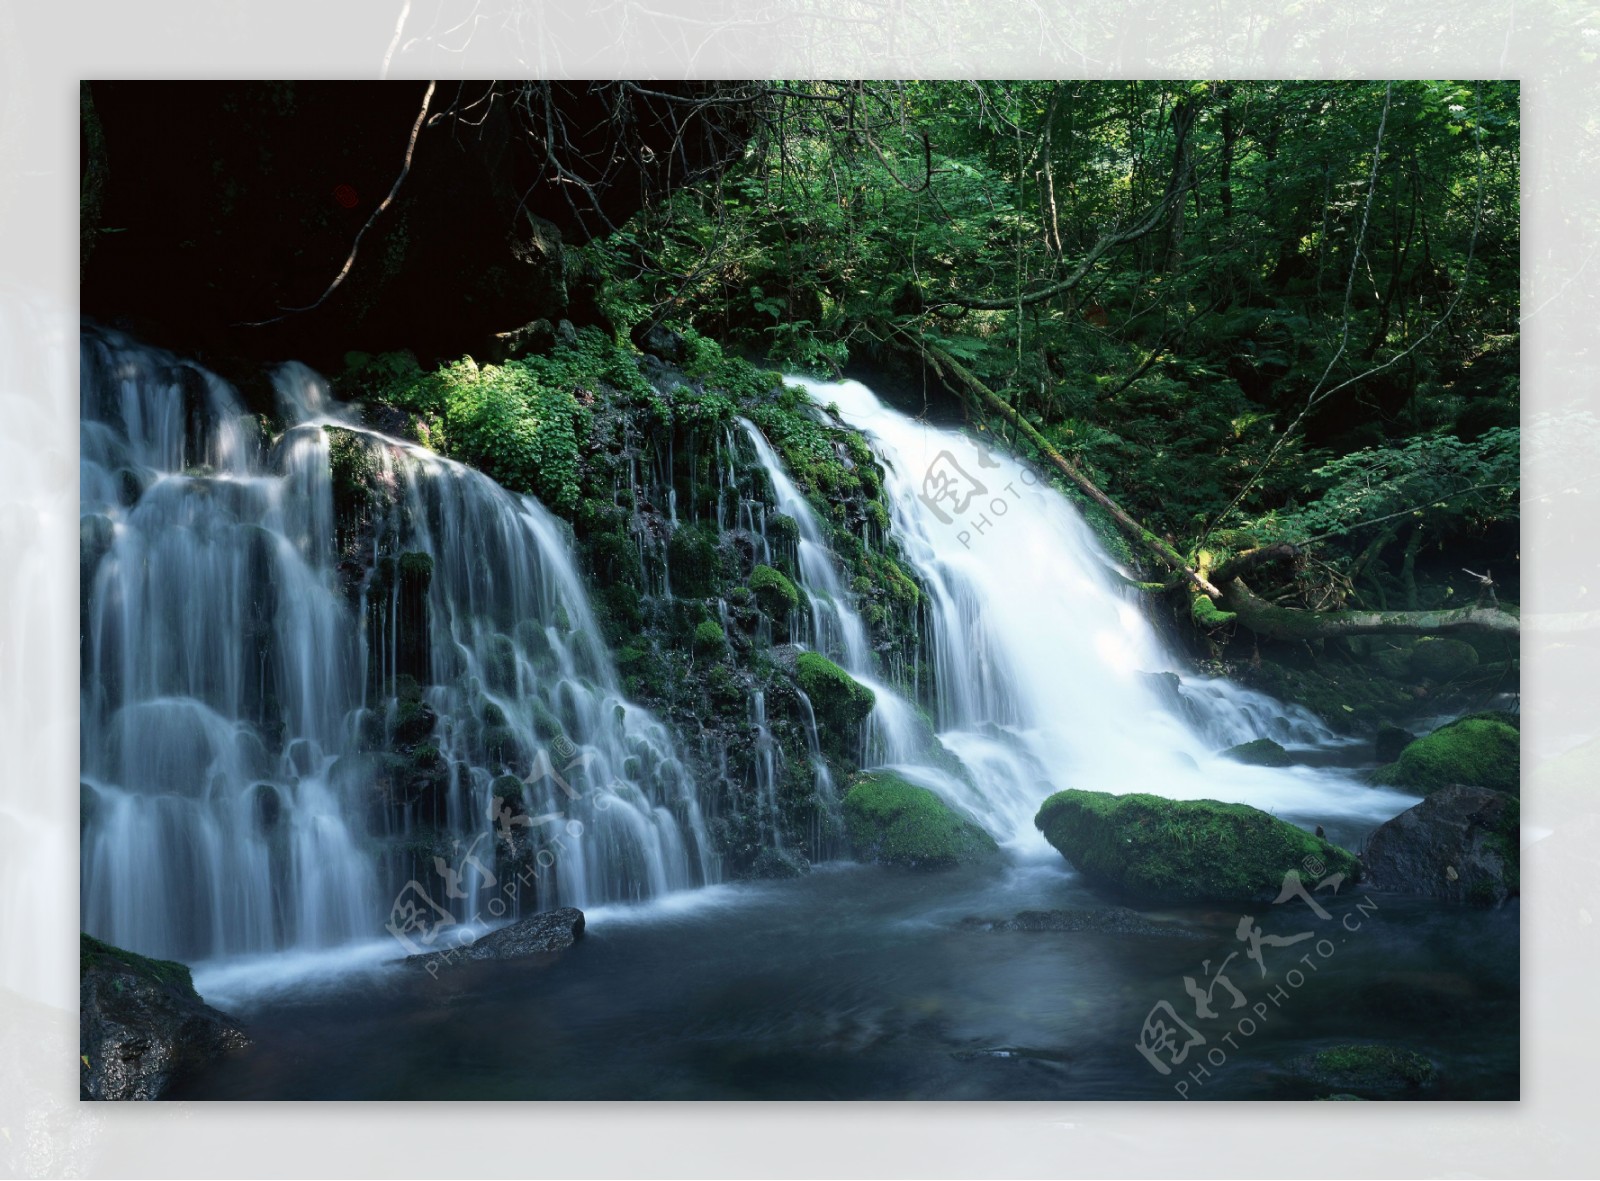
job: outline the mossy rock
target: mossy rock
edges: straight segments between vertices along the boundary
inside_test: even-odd
[[[693,638],[694,650],[699,654],[715,658],[724,654],[727,649],[727,638],[720,624],[712,620],[705,620],[696,626]]]
[[[1270,767],[1282,767],[1291,765],[1294,761],[1284,747],[1271,739],[1261,738],[1231,747],[1221,752],[1222,756],[1243,764]]]
[[[875,695],[870,689],[858,683],[843,669],[818,653],[806,651],[798,654],[796,661],[796,681],[811,702],[819,727],[832,727],[838,730],[851,732],[865,720],[875,704]]]
[[[1393,763],[1379,769],[1373,776],[1374,783],[1410,789],[1425,795],[1454,784],[1471,785],[1514,794],[1519,793],[1520,775],[1519,730],[1496,717],[1469,716],[1448,724],[1405,747]]]
[[[80,978],[101,966],[119,964],[160,984],[176,990],[188,999],[198,1002],[200,998],[194,988],[190,968],[181,962],[149,958],[112,945],[85,933],[80,933]]]
[[[770,566],[759,564],[753,568],[749,580],[749,587],[762,611],[772,619],[783,619],[799,605],[799,594],[793,583],[783,574]]]
[[[1477,665],[1479,661],[1478,652],[1469,642],[1445,637],[1427,637],[1418,641],[1410,654],[1408,667],[1412,676],[1435,682],[1445,682],[1463,674]]]
[[[1344,1044],[1320,1051],[1310,1061],[1309,1072],[1317,1083],[1348,1093],[1384,1094],[1420,1090],[1434,1083],[1437,1071],[1432,1061],[1418,1052],[1373,1044]]]
[[[668,540],[668,552],[673,590],[679,597],[702,598],[714,593],[718,582],[719,568],[716,533],[705,525],[693,524],[679,527]]]
[[[844,798],[843,814],[850,843],[861,860],[907,868],[928,870],[952,868],[997,853],[997,845],[990,835],[955,812],[934,793],[889,772],[871,772],[860,777]]]
[[[1050,842],[1090,883],[1144,901],[1160,903],[1215,902],[1246,904],[1274,901],[1289,870],[1301,871],[1308,858],[1322,864],[1326,872],[1358,877],[1361,865],[1351,853],[1254,807],[1208,800],[1185,801],[1144,794],[1117,795],[1069,789],[1046,798],[1034,822]]]

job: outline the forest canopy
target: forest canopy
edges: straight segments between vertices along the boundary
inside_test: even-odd
[[[1518,439],[1518,88],[1516,82],[937,82],[776,83],[750,97],[752,135],[741,158],[720,173],[676,186],[588,248],[612,280],[605,308],[618,325],[678,323],[791,368],[832,372],[857,364],[911,368],[969,400],[969,418],[1028,454],[1054,454],[1107,494],[1193,570],[1240,552],[1288,558],[1269,580],[1284,603],[1312,608],[1456,606],[1515,593]],[[682,126],[726,117],[705,99],[680,103]],[[1417,569],[1453,545],[1430,589],[1419,590]]]

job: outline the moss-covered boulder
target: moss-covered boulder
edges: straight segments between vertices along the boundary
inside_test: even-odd
[[[693,639],[693,647],[696,654],[714,659],[723,655],[727,649],[727,637],[721,625],[713,620],[704,620],[696,626]]]
[[[796,681],[811,703],[819,726],[851,732],[865,720],[875,704],[875,696],[872,690],[854,680],[847,672],[817,652],[806,651],[798,654],[796,661]]]
[[[1379,769],[1373,776],[1374,783],[1411,789],[1425,796],[1444,787],[1458,784],[1471,785],[1514,794],[1519,792],[1520,773],[1519,730],[1494,716],[1469,716],[1447,725],[1406,746],[1394,762]]]
[[[858,859],[913,869],[947,869],[994,854],[998,848],[990,835],[955,812],[932,791],[912,784],[892,773],[879,771],[862,775],[845,795],[843,810],[847,833]]]
[[[1233,746],[1221,752],[1224,757],[1243,764],[1272,767],[1281,767],[1291,765],[1294,761],[1284,747],[1271,739],[1261,738]]]
[[[1317,1083],[1357,1097],[1378,1096],[1419,1091],[1435,1082],[1436,1070],[1433,1062],[1418,1052],[1373,1044],[1343,1044],[1320,1051],[1309,1060],[1306,1073]]]
[[[1425,637],[1417,642],[1409,657],[1409,672],[1414,677],[1438,683],[1448,681],[1465,673],[1477,665],[1479,660],[1477,651],[1469,642],[1445,637]]]
[[[1302,872],[1308,858],[1322,864],[1328,872],[1359,876],[1360,862],[1347,851],[1254,807],[1207,800],[1185,801],[1144,794],[1119,795],[1070,789],[1048,797],[1034,820],[1051,844],[1092,884],[1147,902],[1176,903],[1207,901],[1244,904],[1274,901],[1290,870]]]
[[[781,620],[798,607],[799,595],[793,583],[783,574],[770,566],[759,564],[752,570],[749,580],[749,588],[753,593],[760,609],[771,618]]]

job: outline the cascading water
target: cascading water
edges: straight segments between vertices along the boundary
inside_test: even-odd
[[[323,382],[301,366],[284,366],[275,381],[287,429],[274,443],[226,384],[196,367],[106,332],[85,331],[82,346],[82,911],[85,930],[145,954],[193,959],[286,947],[324,947],[380,933],[396,885],[418,864],[455,862],[463,836],[471,843],[441,907],[468,918],[504,860],[470,855],[482,837],[505,858],[535,861],[538,906],[639,899],[716,880],[719,874],[694,791],[663,725],[621,695],[558,524],[537,504],[420,447],[342,422]]]
[[[1395,814],[1411,802],[1403,795],[1360,785],[1348,774],[1307,767],[1266,769],[1217,758],[1217,749],[1260,736],[1304,746],[1338,742],[1309,712],[1220,680],[1184,676],[1180,698],[1158,674],[1176,672],[1176,664],[1113,572],[1110,559],[1076,509],[1016,459],[984,447],[959,431],[940,429],[891,410],[862,384],[794,378],[820,406],[834,406],[844,422],[867,435],[884,464],[895,535],[925,587],[924,626],[935,691],[930,706],[942,745],[962,763],[963,776],[916,756],[915,730],[907,724],[905,747],[891,742],[875,757],[942,795],[1016,848],[1045,850],[1031,820],[1045,794],[1064,787],[1246,802],[1291,819],[1358,830]],[[805,574],[834,606],[818,615],[837,622],[846,669],[879,692],[880,714],[913,710],[851,655],[851,617],[830,561]],[[751,439],[770,472],[784,511],[817,530],[816,517],[756,431]]]

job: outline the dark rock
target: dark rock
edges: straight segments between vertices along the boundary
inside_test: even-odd
[[[960,922],[963,927],[987,930],[1077,932],[1188,938],[1195,933],[1180,926],[1152,922],[1136,911],[1126,907],[1114,906],[1101,909],[1024,910],[1010,919],[969,916]]]
[[[177,1079],[228,1052],[247,1046],[250,1040],[232,1018],[205,1004],[195,991],[188,967],[178,962],[149,959],[112,946],[85,934],[80,940],[80,1098],[98,1100],[150,1100],[160,1098]]]
[[[1116,795],[1070,789],[1047,798],[1034,821],[1049,841],[1091,884],[1155,903],[1183,903],[1209,901],[1243,904],[1274,901],[1290,871],[1302,872],[1309,860],[1327,872],[1359,877],[1361,866],[1352,853],[1248,805],[1205,800],[1185,801],[1144,794]]]
[[[769,847],[761,850],[754,860],[749,871],[749,877],[764,879],[780,879],[802,877],[811,871],[809,860],[802,854],[793,850],[780,850]]]
[[[583,936],[585,925],[584,914],[576,908],[566,907],[529,916],[481,937],[469,945],[407,957],[404,963],[436,973],[440,968],[458,966],[467,962],[490,960],[507,960],[568,949]]]
[[[1380,723],[1375,740],[1375,757],[1378,762],[1385,764],[1394,762],[1406,746],[1415,740],[1415,735],[1400,727],[1387,723]]]
[[[551,351],[557,342],[555,328],[548,319],[540,318],[521,327],[496,335],[496,347],[491,356],[497,363],[507,360],[530,355],[542,355]]]
[[[1363,859],[1371,885],[1378,889],[1427,895],[1461,903],[1495,906],[1520,892],[1518,840],[1520,809],[1517,797],[1479,787],[1456,785],[1437,791],[1416,806],[1380,826],[1368,840]]]
[[[659,323],[642,323],[635,326],[631,334],[632,342],[641,352],[654,355],[669,363],[681,363],[685,358],[685,339],[681,334]]]
[[[1271,739],[1261,738],[1231,747],[1221,752],[1222,756],[1247,765],[1278,767],[1291,765],[1293,760],[1285,748]]]

